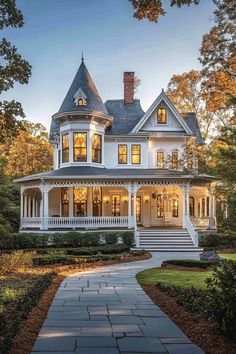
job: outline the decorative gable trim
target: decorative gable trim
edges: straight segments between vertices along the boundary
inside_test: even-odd
[[[74,101],[77,106],[80,105],[79,102],[81,99],[83,103],[82,105],[86,105],[87,96],[85,94],[81,88],[79,88],[76,92],[73,97],[74,99]]]
[[[147,111],[141,119],[136,125],[131,132],[132,133],[138,133],[140,130],[144,125],[150,116],[162,101],[164,101],[167,106],[172,112],[180,124],[188,135],[193,135],[193,133],[186,123],[185,123],[183,119],[177,110],[171,102],[165,93],[163,89],[161,93],[162,94],[160,94]]]

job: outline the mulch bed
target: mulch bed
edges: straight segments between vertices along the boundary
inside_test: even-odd
[[[93,263],[84,263],[73,265],[54,265],[42,267],[37,267],[38,271],[44,273],[50,271],[55,271],[57,275],[53,279],[51,284],[43,294],[40,299],[36,307],[33,308],[26,319],[22,323],[19,328],[17,333],[13,339],[8,354],[27,354],[31,353],[32,348],[35,341],[46,317],[50,306],[55,294],[59,287],[62,281],[65,277],[74,273],[100,268],[107,265],[143,260],[151,258],[151,254],[147,252],[144,255],[135,257],[130,255],[125,258],[121,260],[114,260],[104,261]]]
[[[206,354],[236,354],[236,345],[228,341],[220,335],[216,334],[214,331],[211,323],[203,318],[186,310],[184,307],[177,304],[174,298],[157,289],[155,285],[143,285],[143,288],[148,295],[152,298],[153,302],[161,308],[173,321],[189,338],[204,350]]]

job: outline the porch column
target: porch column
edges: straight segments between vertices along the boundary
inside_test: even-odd
[[[24,197],[24,217],[27,217],[27,197],[24,193],[23,199]]]
[[[35,217],[35,197],[33,197],[32,200],[32,217]]]
[[[128,227],[129,229],[132,228],[132,218],[131,220],[132,216],[132,193],[130,188],[129,186],[128,193]]]
[[[47,231],[48,227],[48,195],[49,191],[47,190],[46,189],[43,193],[44,205],[44,229],[46,229]]]
[[[208,189],[209,193],[209,225],[209,229],[214,229],[215,227],[215,193],[214,188],[211,187]]]
[[[133,214],[134,228],[135,232],[137,231],[137,227],[136,216],[136,192],[137,194],[136,189],[133,193]]]
[[[20,215],[21,219],[22,219],[24,215],[23,216],[24,208],[24,197],[23,190],[21,187],[21,193],[20,198],[21,196],[20,201]]]
[[[189,188],[190,190],[189,185],[186,185],[182,187],[183,197],[182,203],[183,205],[183,228],[187,227],[186,226],[186,219],[189,218]]]
[[[38,201],[39,200],[35,199],[35,216],[38,217]]]
[[[92,188],[94,187],[87,187],[87,216],[93,216],[93,201]]]
[[[44,222],[43,215],[44,217],[43,204],[44,204],[43,201],[43,194],[41,190],[41,198],[39,204],[40,202],[39,207],[39,214],[41,222],[40,223],[40,230],[43,230],[44,228]]]
[[[31,198],[32,197],[28,196],[28,217],[31,217]]]
[[[68,190],[69,188],[69,217],[73,217],[74,216],[74,212],[73,208],[74,210],[73,206],[74,202],[73,187],[69,187]]]

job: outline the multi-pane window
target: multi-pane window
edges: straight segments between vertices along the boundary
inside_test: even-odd
[[[61,187],[61,213],[62,217],[68,217],[69,215],[69,189],[67,187],[63,187],[62,189]]]
[[[166,124],[167,120],[167,113],[166,108],[158,108],[157,111],[157,123],[160,124]]]
[[[92,187],[93,205],[93,216],[102,216],[102,188],[100,187]]]
[[[63,134],[62,137],[62,161],[63,163],[68,162],[69,162],[69,134]]]
[[[75,132],[77,133],[73,133],[73,137],[74,153],[74,161],[77,162],[86,162],[87,160],[87,134],[84,132]]]
[[[178,211],[179,203],[178,198],[174,198],[172,201],[172,217],[178,217]]]
[[[172,152],[171,157],[171,165],[172,169],[178,169],[178,153],[179,152],[176,151]]]
[[[101,163],[102,157],[102,139],[101,135],[97,134],[93,134],[92,141],[92,162]]]
[[[79,217],[87,216],[87,188],[85,187],[75,187],[73,191],[74,205],[74,216]]]
[[[127,145],[121,144],[119,144],[118,147],[118,163],[121,164],[127,164]]]
[[[140,164],[141,160],[141,146],[139,145],[132,145],[131,148],[131,160],[132,164]]]
[[[121,202],[121,198],[120,194],[113,194],[112,197],[112,216],[120,216],[120,210]]]
[[[164,214],[164,200],[161,194],[157,194],[157,218],[163,218]]]
[[[164,152],[157,152],[157,161],[156,161],[158,169],[159,168],[164,168],[165,163],[164,156]]]

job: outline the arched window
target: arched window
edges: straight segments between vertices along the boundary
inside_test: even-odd
[[[178,198],[173,198],[172,203],[172,217],[178,217],[179,202]]]
[[[167,113],[166,108],[160,107],[162,108],[158,108],[157,111],[157,124],[166,124],[167,120]]]
[[[102,216],[102,192],[101,187],[93,187],[92,191],[93,195],[93,216]]]
[[[78,100],[78,104],[79,106],[83,106],[84,104],[84,102],[82,98],[79,98]]]
[[[61,213],[62,217],[68,217],[69,215],[69,189],[67,187],[63,187],[62,189],[61,187]]]
[[[85,216],[87,216],[87,188],[85,187],[76,187],[75,186],[73,195],[74,199],[74,216],[80,217]]]
[[[189,197],[189,210],[190,216],[194,216],[195,212],[194,207],[194,197]]]
[[[156,157],[156,164],[158,168],[163,168],[165,167],[165,163],[164,152],[160,151],[158,151]]]

